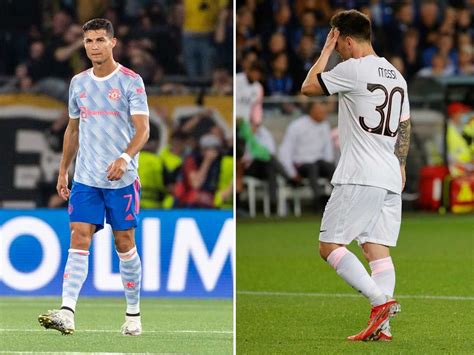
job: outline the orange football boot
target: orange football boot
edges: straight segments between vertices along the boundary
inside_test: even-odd
[[[369,321],[367,328],[363,330],[359,333],[355,335],[349,337],[346,339],[353,341],[361,341],[374,340],[391,341],[391,334],[385,334],[382,330],[382,326],[385,322],[396,314],[400,312],[401,308],[400,304],[395,300],[391,300],[379,306],[372,307],[371,313]]]

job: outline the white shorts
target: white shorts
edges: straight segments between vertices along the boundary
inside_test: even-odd
[[[389,246],[396,246],[401,222],[401,195],[382,188],[362,185],[336,185],[333,190],[324,212],[319,237],[319,241],[348,245],[355,239],[359,245],[369,242]]]

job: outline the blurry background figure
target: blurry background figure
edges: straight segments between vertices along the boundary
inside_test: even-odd
[[[277,207],[277,177],[281,176],[290,182],[291,179],[276,156],[276,144],[272,135],[268,129],[263,124],[259,124],[252,122],[251,127],[253,135],[252,139],[254,139],[259,145],[267,150],[269,154],[269,159],[262,159],[262,156],[258,154],[254,155],[255,150],[251,148],[252,144],[247,144],[245,152],[242,158],[243,167],[245,176],[251,176],[267,182],[269,190],[271,210],[276,211]]]
[[[139,167],[138,171],[141,187],[140,208],[158,208],[162,207],[162,203],[166,191],[165,190],[163,166],[163,162],[157,154],[160,143],[160,132],[158,127],[156,124],[150,123],[150,130],[148,142],[144,146],[139,155]]]
[[[184,56],[184,62],[188,76],[210,76],[212,67],[216,60],[216,53],[214,43],[216,30],[223,31],[220,27],[225,23],[228,12],[226,8],[229,0],[184,0],[183,52]]]
[[[231,204],[232,198],[232,166],[233,158],[221,155],[222,143],[218,137],[212,134],[206,134],[199,139],[199,148],[184,160],[182,170],[175,186],[175,207],[182,208],[214,208],[219,207],[223,204]]]
[[[474,111],[468,106],[458,102],[454,102],[448,105],[448,113],[449,119],[447,131],[447,142],[449,170],[451,175],[455,177],[472,174],[474,173],[474,157],[472,147],[472,135],[469,137],[469,131],[472,134],[473,119]]]
[[[280,146],[279,155],[281,161],[291,179],[300,182],[306,177],[313,192],[314,206],[318,211],[324,206],[320,200],[322,193],[320,184],[318,180],[322,177],[328,178],[330,180],[335,170],[333,142],[331,138],[331,128],[329,122],[327,122],[327,109],[326,104],[319,102],[315,102],[309,105],[308,114],[301,117],[292,122],[287,128],[282,142]]]

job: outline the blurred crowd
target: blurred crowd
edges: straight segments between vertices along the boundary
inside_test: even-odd
[[[265,66],[265,77],[263,81],[266,96],[298,94],[302,82],[323,47],[329,30],[329,20],[336,13],[342,10],[354,8],[368,15],[372,22],[374,50],[380,55],[385,57],[404,75],[408,82],[415,77],[463,75],[474,75],[472,38],[474,33],[472,22],[474,7],[472,0],[447,0],[443,1],[425,0],[390,1],[370,0],[350,0],[346,1],[332,0],[238,0],[236,21],[237,33],[236,43],[237,47],[238,71],[242,71],[242,59],[250,53],[263,62]]]
[[[2,90],[32,90],[38,83],[41,90],[50,90],[54,96],[55,91],[63,91],[61,83],[67,83],[72,76],[90,67],[90,63],[85,54],[82,41],[82,25],[91,18],[102,17],[109,19],[113,24],[118,41],[114,51],[116,61],[140,74],[146,84],[158,87],[162,93],[186,93],[192,85],[211,87],[212,93],[232,94],[233,52],[233,29],[232,2],[227,0],[127,0],[123,1],[111,0],[24,0],[20,1],[1,1],[0,12],[0,74],[3,84]]]

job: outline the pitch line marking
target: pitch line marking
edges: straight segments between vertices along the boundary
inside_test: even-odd
[[[177,305],[168,304],[164,305],[154,305],[153,308],[171,309],[182,308],[199,309],[220,308],[218,304],[217,308],[215,305],[194,305],[190,304],[186,305]],[[91,303],[83,303],[81,302],[78,308],[95,308],[99,307],[108,308],[117,308],[122,307],[123,309],[123,304],[103,303],[105,304]],[[34,302],[30,303],[22,304],[22,307],[39,307],[45,305],[49,305],[53,302],[45,301],[40,302]],[[2,302],[0,298],[0,307],[5,306],[12,306],[19,304],[16,302]]]
[[[221,330],[147,330],[142,333],[184,333],[189,334],[189,333],[193,334],[194,333],[198,334],[202,333],[217,334],[233,334],[233,331]],[[75,332],[78,333],[84,332],[95,333],[120,333],[120,330],[89,329],[81,329]],[[47,329],[13,329],[5,328],[0,330],[0,332],[45,332]]]
[[[279,296],[312,297],[325,297],[348,298],[358,298],[363,296],[358,294],[340,293],[314,293],[306,292],[308,293],[300,292],[279,292],[257,291],[250,291],[244,290],[242,291],[237,291],[237,294],[260,296]],[[437,300],[460,301],[474,301],[474,296],[447,296],[425,295],[396,295],[395,298],[398,299],[428,299]]]
[[[133,355],[156,354],[156,353],[132,353],[110,352],[42,352],[34,351],[36,352],[26,351],[0,351],[0,354],[32,354],[54,354],[75,355],[91,354],[110,355],[118,355],[122,354]],[[163,353],[161,354],[165,354],[167,353]]]

